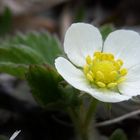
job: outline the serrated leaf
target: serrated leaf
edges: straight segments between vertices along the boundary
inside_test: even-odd
[[[128,140],[126,135],[123,130],[119,129],[118,129],[114,131],[109,140]]]
[[[56,37],[51,35],[47,32],[38,33],[36,32],[32,32],[25,35],[21,34],[19,34],[15,37],[11,39],[8,40],[8,39],[4,42],[6,43],[1,44],[0,46],[5,46],[5,47],[13,45],[20,46],[18,47],[22,46],[20,45],[28,47],[38,53],[43,59],[44,61],[45,59],[45,63],[49,63],[49,64],[54,66],[54,62],[55,58],[59,56],[59,55],[63,55],[63,51],[62,51],[60,43]]]
[[[101,25],[100,30],[104,41],[106,38],[109,34],[109,33],[113,32],[114,28],[112,24],[107,24],[102,26]]]
[[[45,64],[45,60],[43,60],[43,58],[36,52],[28,47],[24,46],[24,47],[11,46],[11,47],[0,48],[0,72],[4,72],[20,78],[24,78],[25,77],[25,73],[26,73],[30,64],[43,64],[43,61]]]
[[[54,66],[54,61],[56,57],[63,54],[62,50],[61,50],[59,41],[55,38],[57,37],[52,36],[48,33],[44,32],[42,33],[32,32],[25,35],[21,34],[16,35],[15,37],[9,38],[8,38],[0,43],[0,72],[5,72],[14,75],[14,76],[23,77],[24,71],[25,70],[23,66],[23,64],[26,68],[26,70],[28,69],[29,65],[34,64],[42,65],[43,64],[49,64],[53,66]],[[9,66],[9,71],[8,69]]]
[[[59,91],[58,87],[58,83],[59,77],[55,71],[49,67],[48,66],[42,67],[44,66],[37,66],[33,65],[35,66],[31,66],[28,73],[27,72],[26,78],[31,88],[32,92],[33,95],[35,99],[36,99],[38,103],[45,107],[51,103],[57,102],[57,101],[61,99],[60,91]]]
[[[45,63],[45,60],[41,57],[39,53],[38,53],[32,49],[26,46],[19,46],[21,47],[16,46],[13,46],[9,47],[0,47],[0,62],[9,62],[17,64],[41,64]]]
[[[19,64],[9,63],[8,62],[2,63],[1,61],[0,66],[0,72],[4,72],[17,77],[24,79],[25,77],[25,73],[27,72],[28,68],[26,65],[20,65],[22,64],[17,65]]]
[[[55,108],[63,109],[68,107],[69,106],[77,106],[79,103],[78,96],[75,89],[67,85],[68,86],[61,86],[61,82],[63,83],[61,78],[56,71],[52,68],[48,66],[42,66],[32,65],[29,70],[26,76],[27,81],[31,88],[32,94],[38,103],[42,106],[46,108],[52,107]]]

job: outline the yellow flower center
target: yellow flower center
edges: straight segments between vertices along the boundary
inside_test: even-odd
[[[126,68],[122,68],[123,62],[121,59],[116,60],[114,59],[114,55],[110,53],[96,52],[95,52],[93,57],[90,57],[89,54],[86,58],[86,63],[83,69],[84,73],[86,77],[90,83],[97,86],[101,88],[115,88],[118,84],[122,83],[125,79],[126,73],[127,75],[127,70]]]

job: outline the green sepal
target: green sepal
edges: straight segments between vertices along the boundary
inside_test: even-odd
[[[114,28],[112,24],[106,24],[100,27],[100,31],[102,35],[103,40],[107,39],[106,38],[109,34],[110,33],[114,31]]]
[[[61,87],[59,83],[59,86],[60,90],[61,88],[61,94],[63,101],[66,101],[62,103],[65,105],[63,106],[72,107],[76,107],[77,106],[78,107],[81,103],[81,101],[79,97],[79,90],[78,90],[74,88],[70,85],[66,83],[66,85],[64,86],[61,85]]]

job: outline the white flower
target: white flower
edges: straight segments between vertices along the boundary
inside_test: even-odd
[[[103,42],[101,35],[98,29],[90,24],[80,23],[75,23],[70,26],[66,33],[64,41],[64,50],[69,60],[62,57],[58,57],[55,61],[55,65],[58,72],[68,83],[74,87],[91,95],[97,99],[106,102],[118,102],[130,99],[133,96],[140,94],[140,38],[139,34],[133,31],[127,30],[118,30],[113,32],[109,34],[104,43]]]

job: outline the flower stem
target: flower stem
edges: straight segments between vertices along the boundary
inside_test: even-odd
[[[85,125],[87,125],[87,126],[92,122],[93,116],[96,110],[97,102],[97,100],[92,98],[90,104],[88,108],[88,110],[86,114],[85,121]]]
[[[93,131],[92,133],[93,129],[92,130],[93,126],[92,125],[93,115],[95,113],[96,105],[97,105],[97,101],[95,99],[93,102],[93,97],[91,101],[91,102],[87,110],[87,107],[86,109],[83,103],[80,107],[81,108],[76,109],[78,108],[74,109],[76,108],[69,108],[68,111],[73,122],[75,129],[75,130],[77,134],[77,140],[93,140]]]

